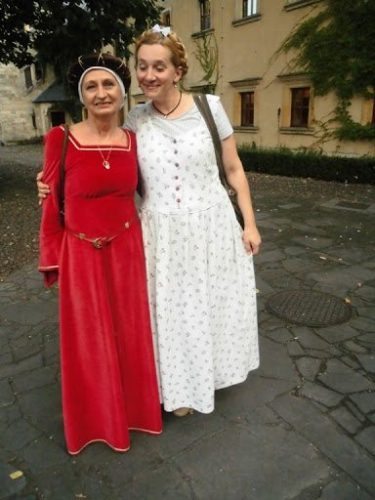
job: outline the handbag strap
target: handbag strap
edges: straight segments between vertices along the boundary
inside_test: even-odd
[[[211,135],[215,150],[216,158],[219,172],[219,176],[222,183],[225,187],[229,187],[227,182],[226,175],[222,158],[222,147],[221,142],[216,124],[211,111],[207,98],[207,94],[195,94],[193,97],[195,103],[197,107],[205,121],[208,129]]]
[[[60,162],[60,178],[58,194],[59,209],[60,221],[62,226],[64,226],[64,201],[65,195],[64,197],[65,179],[65,162],[68,144],[69,132],[69,126],[66,124],[64,124],[64,137],[63,141],[61,157]]]

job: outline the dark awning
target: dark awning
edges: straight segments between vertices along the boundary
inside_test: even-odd
[[[33,101],[33,103],[45,103],[64,102],[72,100],[72,97],[69,96],[66,91],[63,84],[60,82],[54,82],[45,90],[37,97]]]

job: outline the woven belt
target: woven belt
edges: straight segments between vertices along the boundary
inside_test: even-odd
[[[110,236],[97,237],[91,238],[87,237],[85,233],[78,233],[70,230],[66,228],[69,233],[81,240],[91,243],[94,248],[100,249],[106,246],[118,236],[131,227],[138,219],[138,217],[135,217],[132,219],[124,222],[123,225],[122,230],[115,234]]]

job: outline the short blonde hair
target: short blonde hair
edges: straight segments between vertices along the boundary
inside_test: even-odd
[[[188,71],[187,56],[186,48],[181,40],[176,33],[172,32],[165,36],[164,34],[150,30],[146,30],[136,39],[135,48],[135,55],[136,65],[138,62],[138,51],[142,45],[150,45],[159,44],[167,48],[171,51],[171,59],[172,63],[176,68],[180,68],[182,72],[182,77],[184,77]]]

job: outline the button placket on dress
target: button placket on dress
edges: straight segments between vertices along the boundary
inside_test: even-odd
[[[177,207],[181,209],[181,196],[180,189],[181,191],[180,179],[179,175],[176,174],[174,177],[174,182],[175,180],[174,187],[175,187]],[[172,142],[172,143],[174,147],[174,151],[173,151],[175,159],[174,164],[178,173],[180,166],[179,162],[177,159],[176,155],[178,155],[177,140],[173,137]]]

